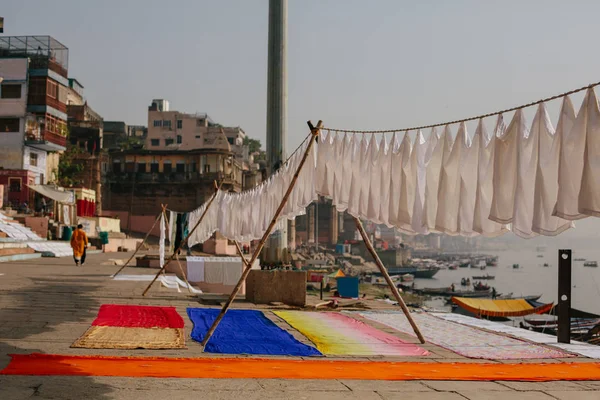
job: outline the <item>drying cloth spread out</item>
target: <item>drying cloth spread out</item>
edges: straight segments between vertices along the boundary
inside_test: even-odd
[[[444,320],[425,313],[413,313],[412,316],[426,340],[430,343],[443,347],[466,357],[492,360],[511,359],[524,359],[563,358],[571,357],[571,354],[545,346],[509,337],[505,335],[492,333],[458,323]],[[414,336],[414,332],[405,315],[399,312],[364,312],[353,312],[349,314],[356,314],[373,321]]]
[[[523,316],[533,314],[540,314],[551,311],[553,303],[545,304],[539,307],[534,307],[525,300],[521,299],[494,300],[492,299],[478,299],[457,297],[453,297],[452,301],[456,304],[474,314],[479,315],[498,317],[510,317]]]
[[[323,354],[332,355],[371,355],[416,356],[429,355],[427,351],[413,344],[404,341],[397,337],[369,326],[362,322],[336,312],[274,311],[276,315],[283,319],[313,342]]]
[[[322,354],[314,348],[304,344],[295,339],[291,334],[280,328],[267,318],[260,311],[252,310],[228,310],[207,344],[205,351],[213,353],[237,354],[274,355],[305,356],[319,356]],[[219,313],[220,309],[187,308],[187,313],[194,325],[192,333],[192,338],[200,343]]]
[[[173,307],[142,306],[105,304],[101,306],[97,317],[91,326],[133,327],[148,328],[184,328],[184,322],[182,318]]]
[[[571,381],[600,380],[600,363],[527,363],[523,364],[483,363],[438,363],[319,360],[311,359],[303,360],[246,358],[182,358],[79,356],[40,354],[19,355],[11,354],[11,362],[0,374],[4,375],[63,376],[107,376],[173,378],[219,378],[232,379],[236,378],[255,379],[308,379],[331,380],[347,379],[394,380],[514,381]]]

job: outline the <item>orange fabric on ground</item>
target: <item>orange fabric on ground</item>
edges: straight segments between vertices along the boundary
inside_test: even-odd
[[[410,380],[531,381],[578,380],[600,380],[600,363],[485,364],[473,363],[433,363],[306,360],[266,359],[252,358],[141,358],[94,356],[78,356],[32,354],[28,355],[11,355],[12,359],[9,365],[0,374],[7,375],[55,375],[88,376],[150,377],[165,378],[251,378],[296,379],[350,379],[383,380]]]

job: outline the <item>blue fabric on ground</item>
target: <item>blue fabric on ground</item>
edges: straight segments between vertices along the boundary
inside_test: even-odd
[[[301,343],[290,334],[276,325],[259,311],[253,310],[228,310],[207,345],[204,351],[213,353],[236,354],[271,355],[308,356],[319,356],[323,355],[316,349]],[[187,313],[194,326],[191,336],[194,341],[202,342],[204,336],[218,315],[221,309],[188,308]]]

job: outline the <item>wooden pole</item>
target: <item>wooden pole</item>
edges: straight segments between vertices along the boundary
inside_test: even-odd
[[[414,331],[421,343],[425,343],[425,340],[418,327],[414,321],[408,309],[397,288],[394,284],[386,269],[374,248],[361,222],[358,218],[354,217],[355,222],[358,229],[368,250],[374,259],[380,271],[384,277],[398,303],[402,309]]]
[[[163,271],[176,257],[178,252],[187,244],[189,237],[193,234],[200,224],[204,218],[217,195],[222,185],[223,181],[221,183],[217,186],[215,182],[215,192],[212,196],[207,204],[205,209],[198,221],[194,227],[182,241],[179,246],[172,255],[167,261],[161,268],[156,275],[152,281],[147,287],[142,294],[144,297],[148,291],[154,283],[158,278],[158,277]]]
[[[557,313],[558,317],[558,324],[557,339],[558,343],[570,343],[571,333],[571,320],[570,316],[571,304],[572,260],[572,251],[569,249],[562,249],[558,251],[558,307]]]
[[[159,214],[156,218],[152,226],[148,232],[147,233],[143,240],[137,247],[135,251],[125,264],[113,275],[112,274],[112,278],[116,277],[124,268],[128,266],[128,265],[138,252],[144,244],[148,238],[150,234],[158,222],[162,214]]]
[[[206,334],[201,344],[203,351],[217,327],[240,290],[242,285],[245,281],[251,269],[247,266],[252,266],[258,257],[265,243],[269,237],[295,185],[299,175],[309,155],[313,145],[318,137],[322,124],[320,120],[315,128],[310,121],[307,121],[313,136],[309,143],[302,159],[294,175],[280,204],[267,229],[264,233],[250,260],[246,264],[246,268],[221,311]]]

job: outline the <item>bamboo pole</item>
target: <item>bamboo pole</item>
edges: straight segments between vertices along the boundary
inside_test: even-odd
[[[128,266],[128,265],[138,252],[144,244],[148,238],[150,234],[158,222],[162,214],[159,214],[156,218],[152,226],[148,232],[147,233],[143,240],[138,246],[135,251],[125,264],[113,275],[112,274],[112,278],[116,277],[124,268]]]
[[[264,245],[271,233],[295,185],[299,175],[309,155],[313,145],[318,137],[322,124],[320,120],[315,128],[309,120],[308,123],[313,136],[310,141],[300,163],[280,204],[267,229],[264,233],[250,260],[245,262],[246,268],[221,311],[206,334],[201,344],[201,349],[203,351],[214,332],[237,295],[251,270],[251,267],[258,257]]]
[[[205,209],[198,221],[194,227],[182,241],[179,246],[172,255],[167,261],[161,268],[156,275],[152,281],[147,287],[142,294],[144,297],[148,291],[154,283],[158,278],[158,277],[165,269],[176,257],[179,251],[187,244],[189,237],[193,234],[200,224],[204,218],[213,202],[219,192],[223,182],[222,180],[218,187],[215,182],[215,192],[212,196],[207,204]]]
[[[397,288],[394,284],[386,269],[374,248],[361,222],[358,218],[354,217],[355,222],[358,229],[368,250],[374,259],[374,260],[389,286],[393,294],[408,320],[414,331],[421,343],[425,344],[425,340],[418,327],[410,314],[408,309]]]

